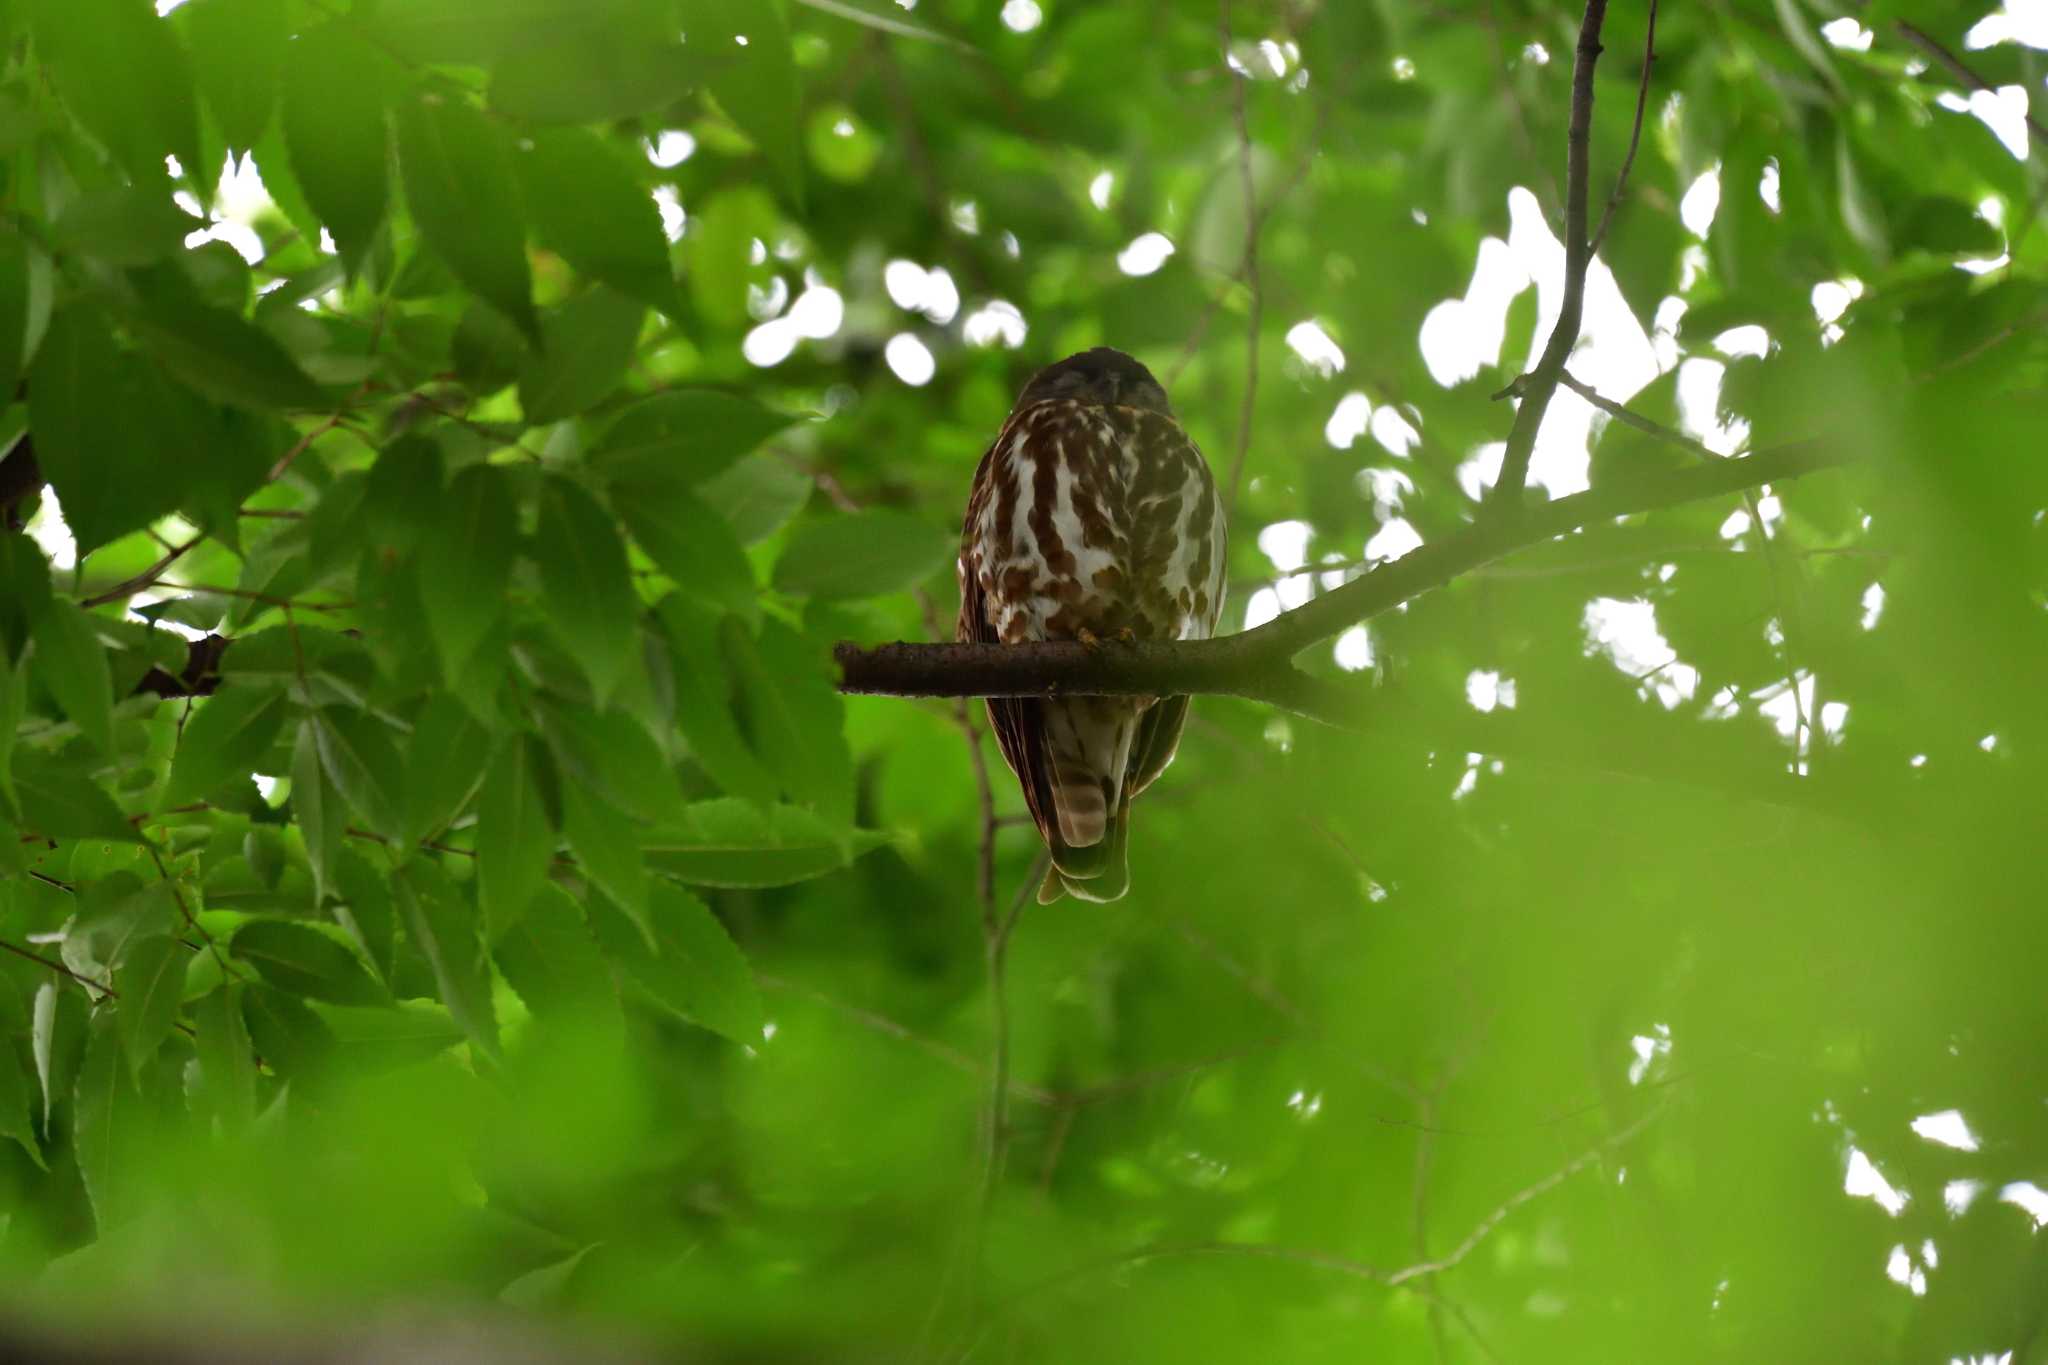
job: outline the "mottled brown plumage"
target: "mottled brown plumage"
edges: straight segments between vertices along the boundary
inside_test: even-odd
[[[1220,614],[1224,589],[1225,528],[1222,508],[1204,458],[1173,417],[1163,390],[1140,363],[1118,351],[1097,347],[1042,370],[1027,386],[976,473],[963,525],[959,570],[962,600],[957,639],[1009,643],[1049,639],[1192,639],[1209,637]],[[1172,760],[1184,722],[1188,698],[990,698],[990,721],[1053,859],[1041,901],[1066,891],[1088,900],[1114,900],[1127,890],[1128,805]]]

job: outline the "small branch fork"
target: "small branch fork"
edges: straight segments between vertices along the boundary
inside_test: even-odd
[[[886,644],[870,648],[844,642],[835,649],[843,692],[903,696],[988,696],[1221,694],[1261,701],[1334,725],[1353,725],[1363,717],[1363,690],[1313,677],[1291,662],[1301,651],[1504,556],[1597,523],[1784,481],[1852,462],[1857,453],[1834,441],[1811,440],[1610,485],[1529,508],[1513,518],[1483,518],[1451,537],[1421,547],[1250,631],[1207,641],[989,644]]]

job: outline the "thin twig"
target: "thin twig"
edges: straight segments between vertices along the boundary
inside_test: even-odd
[[[1702,459],[1715,460],[1725,458],[1695,438],[1657,422],[1599,394],[1596,390],[1578,380],[1567,371],[1559,375],[1559,382],[1592,405],[1629,427],[1651,437],[1677,446]]]
[[[1655,57],[1655,33],[1657,13],[1657,0],[1650,0],[1647,18],[1647,29],[1643,67],[1628,150],[1598,227],[1588,249],[1589,256],[1595,256],[1604,241],[1624,192],[1638,148]]]
[[[45,957],[30,950],[0,939],[0,949],[15,955],[74,981],[91,992],[95,991],[100,993],[94,1000],[109,998],[118,998],[118,993],[112,986],[102,984],[73,970],[62,962]]]
[[[1564,231],[1566,258],[1563,296],[1559,315],[1536,367],[1516,385],[1521,398],[1507,442],[1501,473],[1487,500],[1498,516],[1518,511],[1531,457],[1542,421],[1581,329],[1586,274],[1592,261],[1587,232],[1591,116],[1594,99],[1594,71],[1601,49],[1599,38],[1607,0],[1588,0],[1576,47],[1570,120],[1568,129],[1566,221]]]
[[[81,600],[80,606],[89,609],[124,599],[153,586],[164,572],[203,540],[204,536],[195,536],[182,544],[173,547],[148,568],[110,588]]]
[[[1937,39],[1908,21],[1901,19],[1894,22],[1895,31],[1946,69],[1961,83],[1975,90],[1996,94],[1998,87],[1974,70]],[[2024,118],[2034,137],[2033,148],[2048,146],[2048,126],[2030,111]]]

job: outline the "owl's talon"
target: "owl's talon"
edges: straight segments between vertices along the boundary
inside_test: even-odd
[[[1102,643],[1100,638],[1091,630],[1085,627],[1080,627],[1076,633],[1076,639],[1085,649],[1092,650],[1098,649]]]
[[[1119,628],[1115,634],[1115,638],[1121,643],[1127,645],[1134,645],[1137,641],[1134,631],[1129,625]]]

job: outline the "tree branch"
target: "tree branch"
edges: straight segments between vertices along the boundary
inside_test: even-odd
[[[1857,454],[1838,443],[1817,439],[1614,484],[1533,507],[1517,518],[1480,520],[1452,537],[1421,547],[1248,632],[1202,641],[1079,644],[1070,640],[1009,644],[883,644],[869,649],[847,641],[835,648],[843,693],[903,696],[988,696],[1221,694],[1261,701],[1330,723],[1345,724],[1359,712],[1360,689],[1306,674],[1290,662],[1305,648],[1437,588],[1490,561],[1593,524],[1726,494],[1850,463]]]
[[[1538,364],[1518,385],[1521,399],[1507,443],[1501,473],[1488,497],[1488,506],[1496,511],[1518,507],[1538,431],[1581,328],[1585,280],[1592,257],[1588,234],[1589,152],[1595,65],[1602,49],[1599,41],[1607,0],[1588,0],[1576,48],[1571,110],[1567,136],[1566,269],[1561,310]]]

